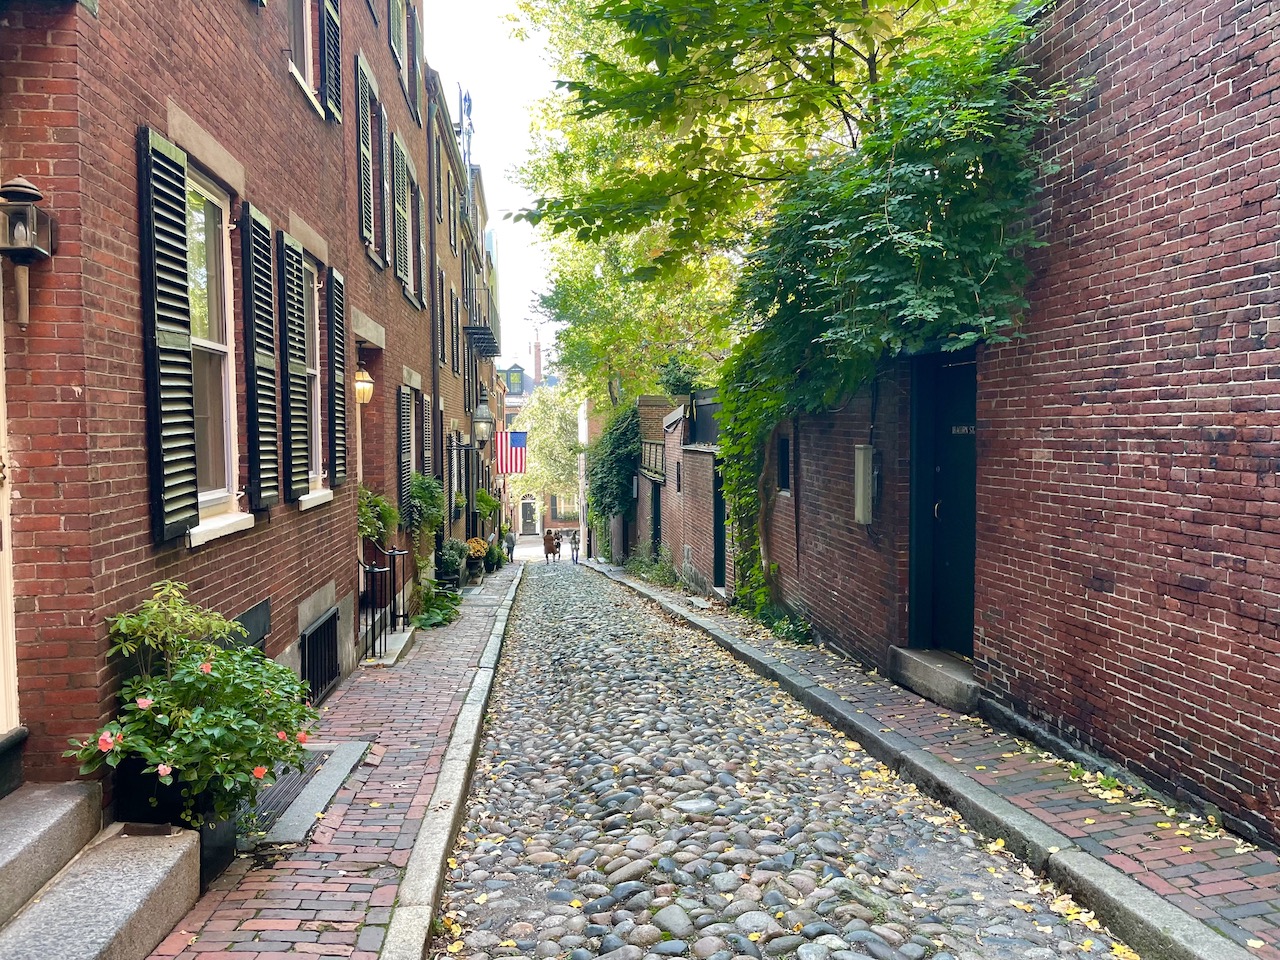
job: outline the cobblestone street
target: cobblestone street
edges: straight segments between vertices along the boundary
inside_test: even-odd
[[[801,960],[1045,960],[1062,955],[1133,956],[1084,913],[1005,851],[971,832],[955,813],[926,797],[769,682],[761,679],[706,638],[618,585],[587,569],[564,563],[529,565],[514,608],[463,826],[445,883],[440,951],[467,957],[526,956],[621,960],[668,956],[712,958],[796,956]]]

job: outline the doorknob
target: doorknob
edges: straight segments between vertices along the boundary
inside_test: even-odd
[[[940,520],[939,513],[940,501],[936,501],[935,503],[933,512],[935,520]]]

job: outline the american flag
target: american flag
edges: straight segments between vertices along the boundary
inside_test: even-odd
[[[522,474],[526,471],[526,456],[527,432],[498,432],[496,439],[497,447],[497,471],[499,475]]]

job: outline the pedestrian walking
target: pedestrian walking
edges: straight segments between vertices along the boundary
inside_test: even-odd
[[[580,534],[579,529],[574,529],[570,536],[570,541],[572,561],[574,564],[578,564],[579,558]]]
[[[545,563],[550,564],[553,555],[557,552],[558,548],[554,531],[548,529],[544,532],[543,539]]]
[[[562,532],[559,530],[555,530],[555,558],[558,563],[561,555],[562,539]]]
[[[514,560],[514,550],[517,542],[515,534],[512,529],[508,529],[503,540],[505,549],[509,562]]]

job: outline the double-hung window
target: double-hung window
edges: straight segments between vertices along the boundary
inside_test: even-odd
[[[316,90],[313,44],[314,27],[313,22],[314,0],[286,0],[290,61],[300,79],[309,90]]]
[[[309,487],[313,491],[322,488],[324,479],[321,434],[322,413],[321,400],[321,377],[319,339],[320,335],[320,277],[318,267],[308,257],[303,264],[303,301],[306,326],[305,356],[307,404],[309,412],[308,421],[308,435]]]
[[[191,350],[195,421],[196,475],[201,518],[234,509],[237,477],[234,354],[232,335],[229,208],[229,197],[207,180],[190,170],[187,177],[188,294],[190,302]]]

